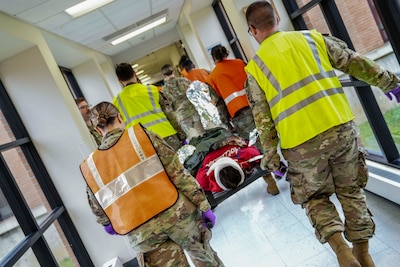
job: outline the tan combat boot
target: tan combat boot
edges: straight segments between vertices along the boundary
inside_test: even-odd
[[[357,243],[353,243],[353,253],[357,259],[363,267],[375,267],[375,265],[368,251],[369,246],[368,245],[368,241],[364,241],[366,242]]]
[[[270,174],[263,176],[263,178],[267,184],[267,189],[266,189],[268,193],[272,195],[276,195],[280,193],[275,180],[271,174]]]
[[[359,262],[353,254],[350,248],[347,244],[342,236],[341,232],[338,232],[334,234],[328,239],[328,242],[334,252],[336,253],[337,257],[340,267],[361,267],[361,266]]]

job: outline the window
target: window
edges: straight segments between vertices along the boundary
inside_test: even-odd
[[[3,86],[0,81],[0,197],[0,266],[93,266],[93,265],[53,184],[36,151]]]

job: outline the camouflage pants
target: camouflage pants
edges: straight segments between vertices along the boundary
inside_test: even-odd
[[[290,183],[292,201],[296,204],[301,204],[306,211],[317,237],[324,244],[334,232],[344,232],[348,241],[357,243],[367,240],[373,236],[375,229],[375,225],[372,219],[372,215],[367,207],[365,194],[363,190],[367,184],[368,175],[364,152],[359,146],[357,140],[358,130],[353,121],[332,128],[322,133],[310,140],[294,148],[281,150],[289,165],[287,177]],[[335,193],[341,205],[345,218],[345,225],[341,220],[335,206],[328,198]]]
[[[182,146],[182,143],[177,134],[175,134],[173,135],[162,138],[176,151]]]
[[[166,231],[160,234],[153,234],[153,236],[135,247],[134,249],[140,251],[141,257],[138,256],[140,267],[153,267],[157,266],[166,267],[190,267],[184,252],[185,251],[195,266],[202,267],[211,267],[224,266],[214,250],[210,246],[211,233],[208,229],[204,229],[201,223],[201,218],[199,213],[196,209],[196,211]]]
[[[232,118],[232,122],[236,131],[239,135],[241,137],[247,140],[250,140],[250,132],[257,128],[256,127],[253,116],[252,111],[250,107],[248,107],[240,110],[236,113],[234,118]],[[262,147],[258,136],[254,145],[261,151],[262,151]]]

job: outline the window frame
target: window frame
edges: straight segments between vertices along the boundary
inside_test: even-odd
[[[39,226],[36,221],[6,162],[0,153],[0,187],[21,229],[25,236],[4,258],[0,260],[0,266],[11,267],[31,248],[41,266],[59,266],[44,236],[45,231],[54,223],[58,222],[77,260],[81,266],[94,266],[94,265],[58,193],[25,128],[1,81],[0,82],[0,108],[3,112],[5,118],[16,140],[5,144],[0,145],[0,152],[19,147],[24,155],[42,190],[52,210]]]

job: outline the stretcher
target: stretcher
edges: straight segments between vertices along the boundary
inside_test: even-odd
[[[205,191],[206,196],[210,204],[212,209],[215,209],[219,204],[250,184],[259,178],[270,174],[270,171],[261,169],[260,165],[256,165],[253,169],[253,172],[244,179],[243,183],[234,189],[222,191],[223,192],[217,192]]]
[[[213,192],[204,190],[208,200],[212,208],[216,207],[222,202],[227,199],[259,178],[270,174],[270,170],[263,170],[258,162],[253,168],[253,171],[249,174],[245,174],[245,178],[242,184],[237,187],[233,189],[227,190],[220,192]],[[206,140],[204,149],[199,149],[189,145],[184,149],[178,152],[181,162],[183,162],[185,167],[190,171],[194,178],[196,175],[197,169],[201,164],[201,162],[204,157],[199,157],[199,159],[196,157],[192,158],[191,154],[196,148],[196,151],[200,150],[200,154],[209,152],[211,148],[211,142],[215,145],[214,141],[219,142],[215,139],[205,139]],[[235,137],[224,129],[219,133],[220,130],[216,129],[211,132],[209,136],[212,138],[215,136],[217,137],[222,136],[227,140]],[[259,155],[247,160],[250,161],[256,161],[261,159],[263,155]],[[192,150],[187,148],[192,147]],[[228,135],[224,135],[225,132]]]

